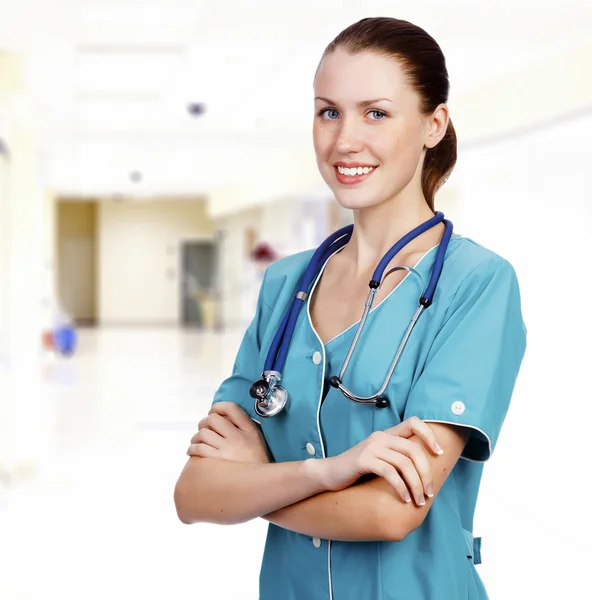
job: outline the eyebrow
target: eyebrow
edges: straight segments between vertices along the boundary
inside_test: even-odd
[[[387,98],[377,98],[379,99],[366,100],[358,102],[356,106],[363,108],[378,102],[383,101],[387,101],[391,103],[393,102]],[[336,105],[337,103],[329,99],[322,97],[315,97],[315,100],[319,100],[331,105]]]

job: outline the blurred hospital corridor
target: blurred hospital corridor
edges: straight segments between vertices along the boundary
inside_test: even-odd
[[[354,221],[353,211],[339,204],[320,171],[313,142],[314,77],[325,47],[342,28],[359,19],[379,14],[415,22],[441,43],[450,81],[449,111],[459,145],[456,166],[435,197],[435,210],[442,211],[457,233],[499,254],[515,268],[528,338],[527,349],[495,455],[485,466],[475,516],[475,536],[483,536],[483,562],[476,567],[493,600],[591,599],[592,522],[587,499],[592,392],[590,382],[592,323],[588,294],[592,216],[590,181],[592,125],[592,3],[582,0],[477,2],[304,0],[299,2],[159,0],[0,0],[0,600],[256,600],[268,522],[260,518],[238,526],[183,525],[177,516],[173,494],[191,440],[223,380],[231,375],[240,341],[253,318],[266,269],[277,260],[318,247],[330,234]],[[371,166],[345,166],[326,159],[324,175],[332,181],[377,171]],[[366,128],[383,126],[363,120],[349,131],[363,154]],[[388,156],[396,163],[401,148],[393,146]]]

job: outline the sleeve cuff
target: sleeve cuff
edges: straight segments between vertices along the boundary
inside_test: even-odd
[[[489,460],[493,452],[493,445],[490,435],[482,429],[475,425],[459,420],[442,419],[437,416],[422,416],[418,415],[424,422],[430,422],[454,425],[460,427],[464,427],[472,430],[469,438],[460,458],[473,462],[483,463]]]

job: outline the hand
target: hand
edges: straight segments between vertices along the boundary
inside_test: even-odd
[[[187,454],[193,456],[216,458],[221,458],[238,462],[270,463],[270,461],[264,437],[256,425],[242,408],[233,402],[221,402],[214,405],[209,412],[207,417],[201,420],[198,426],[198,431],[192,438]]]
[[[418,442],[407,439],[416,434],[430,449],[435,454],[442,454],[442,450],[437,444],[434,433],[429,426],[417,417],[412,417],[398,425],[384,431],[377,431],[349,450],[335,457],[320,460],[325,464],[323,472],[324,485],[331,491],[338,491],[351,485],[361,476],[367,474],[375,474],[386,479],[405,502],[410,502],[411,498],[407,486],[412,493],[417,504],[421,506],[425,504],[425,495],[433,497],[433,483],[430,466],[423,447]]]

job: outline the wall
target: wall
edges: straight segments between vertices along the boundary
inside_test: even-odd
[[[506,74],[461,96],[457,102],[451,102],[452,116],[458,138],[463,143],[474,144],[484,139],[495,138],[517,130],[533,129],[538,131],[543,123],[555,123],[564,115],[574,114],[591,106],[592,100],[592,81],[590,77],[583,77],[582,73],[588,72],[592,56],[592,42],[588,42],[559,55],[541,58],[534,64],[528,65],[518,72]]]
[[[70,201],[60,201],[57,205],[57,266],[58,298],[65,311],[78,322],[94,321],[96,317],[96,218],[97,211],[96,203],[92,202]]]
[[[592,316],[587,307],[587,285],[592,207],[589,198],[589,136],[592,132],[592,114],[489,146],[460,154],[457,176],[461,184],[462,233],[508,259],[517,271],[529,344],[508,415],[492,462],[486,467],[475,519],[476,529],[487,546],[488,558],[481,571],[492,598],[520,598],[532,596],[532,578],[523,579],[524,571],[544,564],[566,574],[573,566],[573,556],[583,556],[589,547],[580,532],[592,530],[589,516],[578,510],[561,512],[561,525],[543,540],[543,533],[549,520],[550,503],[518,490],[535,490],[558,474],[562,481],[578,480],[588,451],[589,425],[592,416],[589,374]],[[564,551],[553,554],[555,548],[571,548],[563,560]],[[525,557],[524,544],[527,540],[528,550]]]
[[[330,207],[336,205],[335,201],[325,197],[292,196],[239,211],[216,220],[216,229],[221,232],[221,272],[220,283],[222,324],[228,328],[245,328],[252,319],[260,286],[262,273],[256,268],[247,255],[247,232],[254,231],[256,242],[262,241],[268,243],[281,257],[316,247],[330,232]]]
[[[7,290],[5,289],[7,281],[5,276],[7,273],[8,245],[7,232],[5,227],[0,222],[0,286],[3,286],[0,290],[0,362],[6,355],[8,350],[6,349],[9,316],[7,306]],[[9,192],[9,165],[6,156],[0,155],[0,215],[4,217],[9,200],[8,196]],[[0,368],[2,368],[1,362],[0,363]]]
[[[200,199],[176,201],[168,200],[108,202],[100,202],[98,213],[98,315],[101,324],[152,324],[175,325],[179,323],[181,298],[180,289],[180,245],[183,240],[213,239],[212,223],[207,215],[205,202]]]
[[[20,473],[36,470],[47,457],[45,452],[47,431],[44,427],[47,403],[42,389],[39,369],[40,341],[43,317],[42,300],[45,294],[43,275],[44,237],[44,195],[35,107],[26,84],[24,57],[0,52],[0,134],[9,150],[9,159],[3,163],[0,176],[0,291],[2,298],[0,320],[2,327],[0,342],[0,480],[11,481]]]
[[[256,241],[261,240],[262,207],[254,207],[236,213],[231,216],[216,221],[216,228],[220,233],[220,257],[219,261],[220,269],[219,285],[221,322],[224,328],[243,328],[249,319],[248,315],[253,293],[254,278],[246,252],[248,231],[255,232]]]
[[[52,325],[56,300],[59,296],[58,290],[59,286],[58,281],[59,254],[58,223],[58,201],[55,194],[50,190],[46,190],[43,205],[43,255],[42,259],[43,265],[43,295],[41,303],[43,311],[43,327],[48,328]]]

